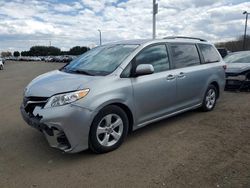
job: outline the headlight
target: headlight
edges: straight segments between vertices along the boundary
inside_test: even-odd
[[[50,98],[46,104],[44,108],[55,107],[65,105],[76,101],[84,97],[88,94],[89,90],[90,89],[86,89],[82,90],[73,92],[66,93],[55,95]]]

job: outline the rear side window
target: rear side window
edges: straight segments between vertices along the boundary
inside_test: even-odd
[[[204,44],[200,44],[198,45],[204,58],[205,63],[210,63],[219,62],[220,60],[219,54],[217,53],[215,49],[212,45]]]
[[[171,50],[174,67],[175,68],[181,68],[190,66],[199,65],[200,63],[200,59],[196,46],[193,44],[171,44]]]
[[[166,47],[163,43],[162,45],[157,45],[148,47],[142,50],[136,57],[136,63],[137,65],[142,64],[152,64],[154,68],[154,73],[159,72],[167,70],[169,70],[169,61],[167,52]]]

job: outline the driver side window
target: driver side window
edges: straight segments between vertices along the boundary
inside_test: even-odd
[[[170,66],[167,50],[165,45],[163,44],[159,45],[158,45],[147,47],[140,52],[136,57],[136,66],[138,66],[140,64],[150,64],[154,67],[154,71],[155,73],[164,71],[169,70]]]

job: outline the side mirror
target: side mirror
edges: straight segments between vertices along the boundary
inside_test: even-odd
[[[150,64],[141,64],[137,66],[136,69],[135,74],[136,72],[136,76],[145,75],[151,74],[154,73],[154,67]]]

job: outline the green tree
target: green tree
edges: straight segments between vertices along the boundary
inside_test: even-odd
[[[44,56],[53,55],[57,56],[55,55],[60,55],[61,51],[59,48],[52,46],[34,46],[30,48],[29,53],[30,56]]]
[[[60,55],[61,54],[61,50],[60,49],[56,47],[51,46],[49,47],[48,48],[48,54],[46,55]]]
[[[21,56],[50,56],[67,55],[80,55],[84,53],[89,50],[91,50],[87,47],[83,46],[77,46],[73,47],[68,51],[62,51],[58,48],[53,46],[32,46],[29,51],[23,51],[21,52]]]
[[[29,51],[22,51],[21,54],[21,56],[30,56],[30,55]]]
[[[88,51],[89,49],[89,48],[84,46],[80,47],[81,46],[76,46],[72,48],[69,50],[69,55],[80,55]]]
[[[15,58],[16,57],[19,57],[20,56],[20,52],[16,51],[15,50],[13,54]]]

